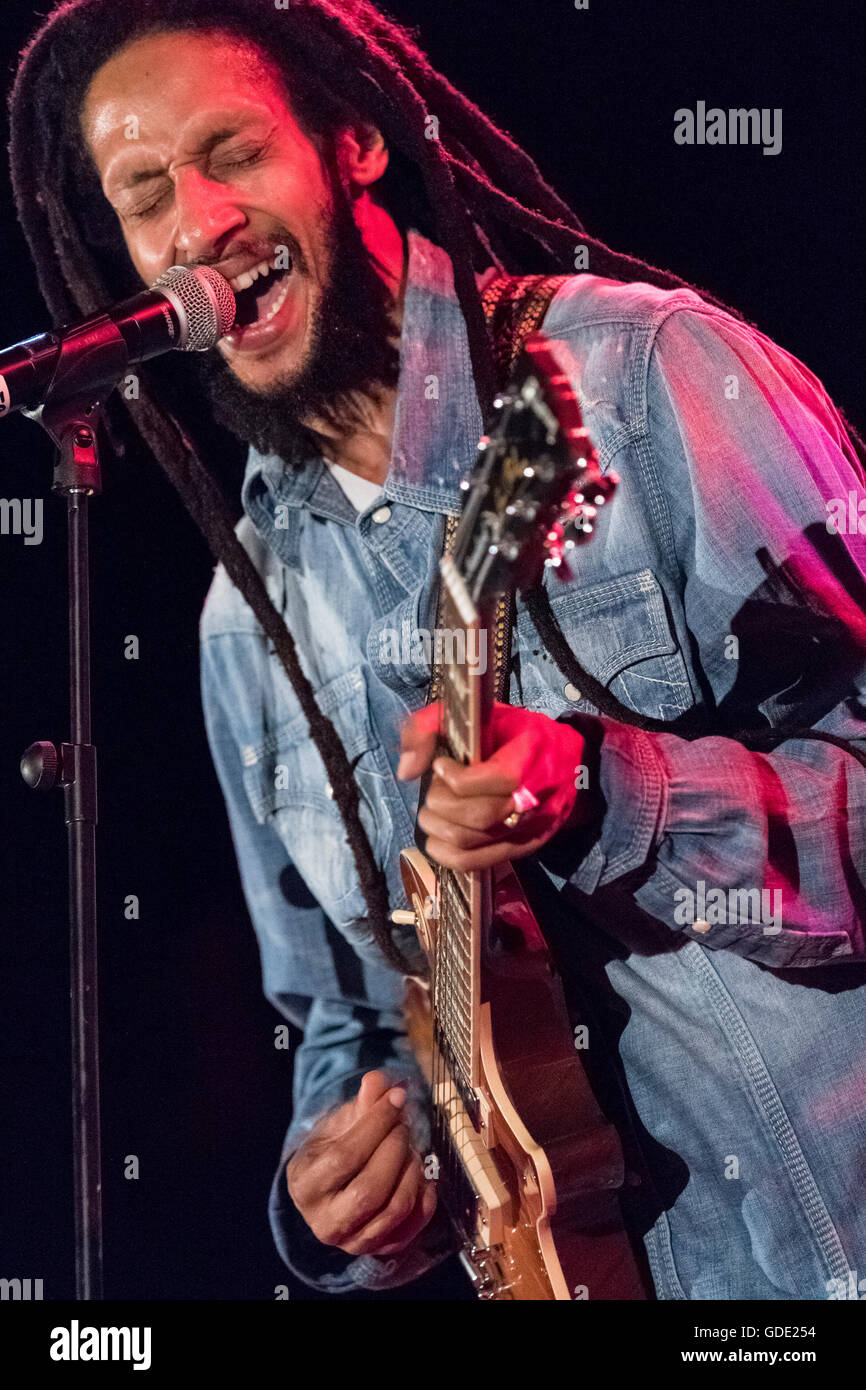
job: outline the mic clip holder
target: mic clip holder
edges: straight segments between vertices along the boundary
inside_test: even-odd
[[[51,396],[37,408],[21,412],[45,428],[57,448],[52,491],[67,495],[75,493],[98,495],[102,490],[98,434],[103,418],[105,400],[109,390],[104,388],[84,394],[57,399]]]

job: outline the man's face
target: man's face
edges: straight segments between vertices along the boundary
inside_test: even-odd
[[[210,375],[222,380],[240,415],[248,414],[254,394],[265,410],[280,399],[282,411],[311,412],[386,375],[389,302],[353,219],[347,190],[336,184],[315,146],[296,121],[277,76],[252,48],[229,35],[179,31],[138,38],[108,60],[93,78],[82,106],[81,123],[106,196],[116,212],[134,267],[148,285],[171,264],[213,264],[238,292],[238,330],[222,340],[218,349],[236,380],[227,382],[225,370],[211,362]],[[340,138],[340,169],[354,192],[379,178],[388,160],[383,149],[371,157],[353,138]]]

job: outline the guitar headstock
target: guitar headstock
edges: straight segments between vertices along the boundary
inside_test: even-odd
[[[497,397],[471,478],[463,486],[467,495],[451,555],[474,603],[488,594],[530,587],[538,582],[545,563],[568,577],[567,552],[592,537],[598,510],[611,498],[619,479],[614,473],[602,474],[576,398],[567,376],[561,370],[546,339],[538,332],[529,337],[515,368],[509,389]]]

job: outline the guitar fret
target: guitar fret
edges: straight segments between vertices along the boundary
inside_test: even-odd
[[[435,1002],[442,1030],[456,1063],[467,1076],[472,1075],[472,983],[470,947],[465,907],[459,891],[446,870],[441,877],[441,910],[435,993]]]
[[[474,1072],[475,1030],[474,1003],[477,989],[472,922],[473,883],[470,875],[439,869],[438,874],[440,913],[437,935],[433,1006],[447,1054],[463,1078],[464,1091]],[[464,656],[469,649],[468,632],[481,621],[457,572],[444,567],[438,622],[452,637],[448,660],[444,663],[438,693],[442,710],[440,737],[442,745],[454,759],[468,766],[477,752],[478,703],[482,695],[480,683],[470,679]]]
[[[457,663],[453,663],[448,669],[447,676],[460,701],[465,701],[469,695],[469,688],[462,677],[461,669]]]
[[[446,739],[452,739],[455,733],[463,745],[467,746],[471,737],[471,725],[466,711],[447,697],[445,703],[445,716],[443,731]]]
[[[455,759],[465,764],[470,761],[470,752],[467,744],[456,725],[452,723],[446,734],[446,738],[455,756]]]
[[[457,889],[462,899],[467,913],[470,911],[471,895],[471,876],[464,871],[452,869],[447,871],[450,877],[450,880]]]

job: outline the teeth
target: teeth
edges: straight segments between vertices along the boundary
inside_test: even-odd
[[[230,286],[236,291],[248,288],[262,274],[268,274],[272,267],[265,263],[261,263],[229,281]],[[285,281],[279,290],[273,303],[264,317],[256,320],[256,327],[269,322],[275,317],[285,303],[291,287],[292,278],[290,273],[286,275]]]
[[[266,259],[256,265],[243,272],[229,281],[231,288],[237,292],[248,288],[261,276],[267,276],[273,267]]]
[[[265,318],[261,322],[266,323],[270,321],[278,312],[286,300],[290,286],[290,280],[288,276],[274,303]]]

